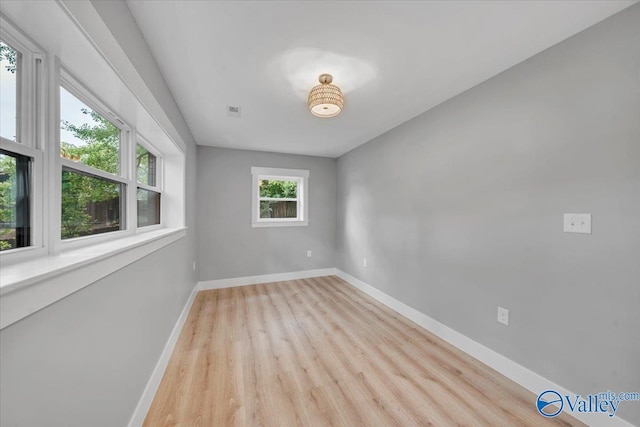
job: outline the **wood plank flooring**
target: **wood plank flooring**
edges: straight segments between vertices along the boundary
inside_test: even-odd
[[[314,278],[199,292],[195,300],[144,424],[148,426],[425,426],[507,426],[584,425],[565,414],[548,420],[537,413],[533,394],[334,276]]]

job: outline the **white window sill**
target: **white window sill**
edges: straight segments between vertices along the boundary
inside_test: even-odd
[[[252,222],[252,227],[256,228],[265,227],[279,227],[302,226],[308,226],[308,221],[300,221],[296,220],[294,221],[268,221]]]
[[[155,251],[186,236],[186,228],[163,228],[113,240],[107,242],[66,251],[58,255],[52,256],[46,255],[13,264],[3,265],[0,271],[0,330],[5,327],[75,292]]]

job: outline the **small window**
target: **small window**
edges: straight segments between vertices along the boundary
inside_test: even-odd
[[[136,151],[136,159],[137,193],[137,227],[143,227],[161,224],[161,196],[159,173],[160,159],[142,145],[137,144]]]
[[[308,225],[307,187],[309,172],[304,170],[265,168],[253,167],[252,171],[253,181],[252,226],[255,227]]]
[[[297,219],[299,216],[298,209],[299,205],[297,196],[300,183],[300,179],[270,179],[260,179],[258,184],[260,195],[259,199],[260,203],[260,219]]]
[[[0,150],[0,251],[31,246],[31,166],[32,158],[3,150]]]
[[[18,140],[18,133],[19,89],[19,70],[21,54],[0,39],[0,136],[9,140],[14,141]]]

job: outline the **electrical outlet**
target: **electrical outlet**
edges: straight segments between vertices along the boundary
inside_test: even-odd
[[[509,322],[509,310],[501,307],[498,307],[497,320],[498,322],[508,326]]]
[[[564,214],[564,232],[573,233],[591,234],[591,214]]]
[[[194,260],[193,265],[193,271],[196,271],[196,263]]]
[[[366,267],[368,266],[368,263],[366,258],[363,258],[363,266]]]
[[[307,257],[311,257],[312,255],[312,250],[308,250],[307,253]]]

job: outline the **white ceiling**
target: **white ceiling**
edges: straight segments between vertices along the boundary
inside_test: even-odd
[[[127,1],[198,144],[214,146],[336,157],[518,63],[631,5],[635,1],[409,1],[335,1],[296,2],[290,1]],[[333,73],[334,81],[345,93],[345,108],[338,117],[327,119],[312,117],[306,105],[308,90],[317,83],[318,74]],[[227,105],[241,106],[241,118],[227,116]]]

